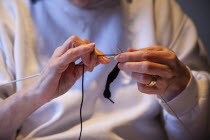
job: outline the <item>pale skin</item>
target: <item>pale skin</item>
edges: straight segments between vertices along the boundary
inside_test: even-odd
[[[137,84],[139,91],[144,93],[151,94],[161,94],[166,97],[166,98],[169,102],[171,100],[181,93],[186,87],[190,79],[190,73],[186,66],[179,60],[174,52],[169,49],[165,47],[159,46],[152,46],[147,48],[136,50],[132,49],[128,49],[128,52],[123,53],[119,55],[115,58],[120,64],[118,65],[119,69],[123,71],[132,72],[132,77],[137,83]],[[156,85],[151,87],[146,84],[150,83],[153,76],[157,77],[157,81]]]
[[[108,57],[97,57],[97,55],[103,55],[103,53],[95,48],[95,44],[86,39],[81,39],[76,36],[72,36],[59,47],[55,51],[44,70],[42,72],[38,79],[28,87],[21,90],[9,97],[0,104],[0,139],[10,139],[13,134],[15,134],[18,129],[29,115],[46,103],[59,96],[62,95],[73,86],[77,79],[81,77],[82,73],[82,64],[77,65],[74,63],[78,58],[82,58],[82,63],[85,67],[85,71],[92,71],[97,65],[110,63]],[[120,62],[119,66],[120,70],[130,72],[132,73],[132,77],[137,83],[139,91],[148,94],[162,94],[170,101],[182,92],[186,87],[190,78],[190,73],[186,67],[177,57],[175,53],[166,47],[158,46],[153,46],[146,48],[137,50],[131,49],[115,57],[116,61]],[[88,3],[97,1],[95,0],[69,0],[70,3],[79,7],[85,7]],[[152,87],[147,86],[150,82],[152,76],[155,76],[158,80],[156,85]]]
[[[10,139],[13,134],[15,134],[18,129],[27,117],[41,106],[55,98],[62,95],[73,86],[77,79],[81,77],[83,70],[83,63],[84,65],[85,71],[92,71],[97,65],[102,64],[106,64],[110,61],[107,57],[103,56],[97,57],[99,55],[103,55],[103,53],[95,48],[95,44],[90,42],[86,39],[81,39],[76,36],[73,36],[66,40],[63,45],[57,48],[54,52],[47,65],[41,73],[37,80],[30,86],[21,90],[9,97],[0,104],[0,123],[1,121],[0,130],[0,139]],[[82,64],[77,64],[73,63],[80,58],[82,59]]]

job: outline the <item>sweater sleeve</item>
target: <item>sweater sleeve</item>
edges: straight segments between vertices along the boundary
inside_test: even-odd
[[[182,11],[178,4],[173,0],[156,0],[155,3],[156,32],[157,40],[160,45],[167,46],[175,52],[180,60],[188,67],[191,74],[191,78],[186,89],[171,101],[166,104],[159,99],[159,102],[162,107],[162,113],[164,125],[165,129],[170,140],[179,140],[202,139],[206,138],[208,133],[209,115],[208,109],[209,105],[210,85],[210,77],[209,73],[210,69],[210,65],[207,54],[198,36],[197,31],[192,21]],[[171,109],[167,105],[167,104],[171,107],[176,114],[186,127],[185,129],[182,124],[178,121]],[[186,131],[189,130],[190,134]]]
[[[15,66],[13,53],[14,43],[14,33],[15,29],[14,28],[14,23],[11,9],[7,2],[0,0],[0,85],[6,83],[15,79]],[[0,86],[0,102],[1,102],[6,98],[12,94],[15,93],[15,84],[8,84],[10,85]]]

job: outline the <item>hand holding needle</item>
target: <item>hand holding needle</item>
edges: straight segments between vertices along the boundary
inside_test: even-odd
[[[0,87],[3,86],[14,83],[22,81],[33,78],[40,76],[40,73],[33,75],[19,79],[15,80],[5,83],[0,84]],[[98,55],[96,56],[106,56],[107,59],[108,58],[108,59],[113,58],[119,54],[104,54],[100,51],[99,50],[95,50]],[[122,54],[122,51],[119,47],[118,49]],[[80,63],[79,65],[83,64],[84,63]],[[104,57],[101,59],[105,59],[105,57]],[[108,60],[106,59],[106,61]]]
[[[123,53],[123,52],[118,46],[117,49],[119,53],[109,54],[97,55],[98,56],[105,56],[110,59],[111,58],[113,58],[121,53]]]

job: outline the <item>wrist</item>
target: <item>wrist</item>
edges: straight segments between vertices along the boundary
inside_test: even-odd
[[[32,88],[28,87],[21,90],[12,95],[3,101],[0,106],[0,120],[1,124],[0,129],[0,135],[3,136],[10,136],[16,132],[21,126],[22,124],[29,115],[30,115],[44,104],[46,103],[45,101],[41,100],[40,96],[37,95],[39,94],[33,94],[34,92],[30,89]]]
[[[184,90],[186,89],[187,85],[188,85],[191,78],[190,70],[183,64],[182,65],[183,68],[181,72],[180,73],[179,71],[180,75],[177,75],[173,80],[171,83],[171,86],[168,87],[168,89],[163,96],[165,97],[165,100],[166,98],[168,102],[169,101],[173,99],[177,96]]]
[[[21,102],[27,105],[28,106],[29,106],[35,110],[42,106],[44,104],[48,102],[47,100],[43,100],[43,99],[40,93],[39,94],[39,90],[35,88],[36,86],[35,87],[33,83],[32,85],[26,88],[22,89],[22,90],[17,92],[17,99],[21,101],[19,102]]]
[[[34,98],[37,103],[42,105],[50,101],[56,97],[57,87],[58,83],[59,85],[59,79],[60,81],[61,74],[54,73],[48,69],[45,69],[41,74],[37,80],[27,89],[29,94],[29,98]]]

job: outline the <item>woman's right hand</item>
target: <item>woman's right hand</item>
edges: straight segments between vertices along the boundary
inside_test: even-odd
[[[82,58],[82,62],[84,65],[84,71],[92,71],[94,67],[101,63],[101,64],[105,64],[109,63],[109,59],[104,56],[96,57],[99,55],[103,55],[103,53],[96,49],[94,43],[90,43],[87,39],[80,39],[76,36],[72,36],[61,46],[57,48],[54,52],[47,65],[41,73],[41,74],[38,78],[31,86],[24,88],[10,96],[0,103],[0,123],[1,121],[0,130],[0,139],[12,139],[12,138],[20,127],[26,118],[32,113],[44,104],[57,97],[63,94],[72,87],[78,78],[82,75],[83,71],[83,65],[79,64],[75,64],[75,61],[80,58]]]
[[[81,39],[76,36],[72,36],[67,40],[66,40],[64,44],[56,49],[54,52],[47,65],[42,72],[38,80],[32,85],[30,89],[37,92],[34,94],[37,95],[41,98],[39,98],[41,104],[49,101],[63,94],[71,88],[74,84],[78,78],[80,78],[83,72],[83,65],[81,64],[84,64],[84,70],[87,71],[92,71],[94,67],[98,65],[99,64],[105,64],[109,63],[109,59],[108,58],[104,56],[100,57],[96,57],[99,55],[103,55],[103,53],[95,48],[95,44],[94,43],[90,43],[89,40],[85,39]],[[80,57],[82,61],[80,64],[75,64],[75,61],[79,59]]]

